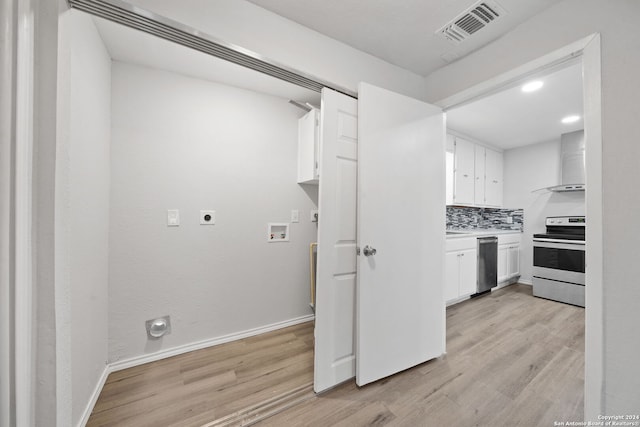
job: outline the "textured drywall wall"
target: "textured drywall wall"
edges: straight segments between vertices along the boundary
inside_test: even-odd
[[[90,16],[74,11],[68,11],[61,16],[60,23],[58,109],[60,113],[59,124],[59,137],[56,156],[57,201],[56,212],[57,224],[57,284],[60,288],[67,282],[70,312],[67,318],[70,332],[70,369],[72,398],[65,400],[64,405],[71,405],[72,423],[78,425],[105,370],[108,350],[108,263],[109,221],[111,78],[111,60]]]
[[[114,362],[312,314],[310,309],[308,247],[316,238],[316,225],[308,218],[317,198],[317,187],[296,185],[297,163],[297,119],[304,113],[284,99],[138,66],[114,62],[112,70],[112,160],[109,311],[110,361]],[[271,222],[290,222],[291,209],[299,209],[300,223],[290,223],[290,242],[267,243],[267,224]],[[171,315],[172,333],[158,340],[148,340],[145,329],[145,320],[164,315]],[[199,210],[216,210],[216,225],[199,225]],[[167,209],[180,209],[180,227],[167,227]]]
[[[587,357],[596,360],[595,364],[587,363],[587,415],[594,419],[601,411],[611,415],[637,413],[640,400],[640,340],[633,339],[629,328],[640,323],[640,288],[633,279],[640,276],[640,265],[635,254],[640,238],[640,224],[637,220],[637,214],[640,210],[640,194],[636,189],[640,176],[637,160],[640,156],[640,146],[637,142],[640,134],[640,105],[637,101],[640,97],[640,84],[637,77],[640,72],[640,30],[636,20],[640,14],[640,2],[629,0],[565,0],[533,17],[490,45],[456,62],[433,73],[425,78],[427,99],[435,102],[517,67],[596,32],[600,34],[602,87],[602,144],[603,286],[602,300],[593,303],[601,305],[603,316],[603,336],[587,335]],[[592,381],[593,375],[599,378],[602,371],[602,380]],[[590,163],[588,142],[586,163]],[[597,348],[591,347],[592,342],[597,342]],[[587,188],[587,206],[590,192]],[[600,327],[594,324],[594,331]]]
[[[550,192],[543,189],[560,183],[560,140],[555,140],[504,151],[504,203],[506,207],[519,207],[524,209],[524,227],[521,245],[520,262],[521,280],[531,284],[532,277],[533,255],[533,234],[545,232],[545,217],[552,216],[585,215],[585,192]]]

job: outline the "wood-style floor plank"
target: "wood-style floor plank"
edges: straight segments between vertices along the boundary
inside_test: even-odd
[[[381,425],[396,426],[522,426],[553,425],[554,421],[583,421],[584,355],[584,309],[533,297],[530,286],[515,285],[447,308],[447,355],[361,388],[350,381],[322,395],[260,422],[259,426],[326,426],[330,425],[359,426]]]
[[[553,425],[554,421],[581,421],[583,417],[584,357],[584,309],[533,297],[530,286],[514,285],[447,308],[447,355],[361,388],[350,381],[316,397],[310,394],[294,406],[257,423],[262,426],[461,426],[524,426]],[[292,390],[303,388],[313,380],[313,323],[308,323],[231,343],[178,356],[111,374],[89,421],[89,426],[201,426],[221,420],[227,425],[245,425],[247,419],[233,417],[246,409],[258,407]]]
[[[313,378],[313,322],[308,322],[258,336],[180,355],[113,373],[109,377],[100,395],[87,426],[200,426],[216,419],[222,418],[251,405],[255,405],[272,397],[312,382]]]

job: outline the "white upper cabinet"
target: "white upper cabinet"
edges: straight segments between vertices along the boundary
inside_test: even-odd
[[[485,196],[484,205],[494,207],[500,207],[503,203],[503,154],[499,152],[490,149],[486,149],[485,166]]]
[[[454,160],[455,156],[455,138],[451,135],[447,134],[446,145],[446,205],[453,205],[454,185],[454,176],[455,164]]]
[[[453,203],[457,205],[474,205],[474,173],[475,155],[474,144],[456,136],[455,141],[454,164],[454,188]]]
[[[486,151],[490,151],[481,146],[477,145],[475,147],[475,164],[474,183],[475,187],[474,196],[474,205],[485,205],[485,176],[486,170],[485,166],[486,156]]]
[[[313,109],[298,120],[298,170],[297,183],[302,184],[318,184],[319,180],[318,169],[319,163],[319,110]]]
[[[501,207],[503,202],[503,154],[499,152],[474,143],[456,136],[447,135],[447,204],[468,206],[493,207]]]

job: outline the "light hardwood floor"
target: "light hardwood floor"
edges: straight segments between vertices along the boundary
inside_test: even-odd
[[[441,426],[553,426],[554,421],[583,421],[584,323],[584,309],[533,297],[529,286],[513,285],[482,297],[447,308],[447,355],[361,388],[350,382],[261,422],[260,426]]]
[[[88,422],[87,426],[199,426],[269,400],[293,390],[310,388],[313,380],[313,321],[269,333],[173,357],[120,371],[110,374]]]
[[[447,355],[361,388],[351,381],[317,397],[309,391],[299,399],[300,403],[258,423],[262,426],[498,426],[552,426],[554,421],[583,421],[584,309],[533,297],[529,286],[514,285],[447,308]],[[89,426],[201,426],[241,425],[256,418],[233,419],[231,415],[249,407],[256,408],[289,390],[304,390],[313,379],[313,339],[312,322],[279,331],[125,370],[110,375],[89,422]]]

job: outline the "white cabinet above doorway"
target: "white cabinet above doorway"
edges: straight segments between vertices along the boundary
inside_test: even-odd
[[[447,205],[490,207],[502,207],[503,193],[503,153],[475,143],[461,137],[447,134]]]
[[[298,120],[298,158],[297,183],[302,184],[318,184],[319,176],[319,136],[320,128],[319,124],[320,118],[320,111],[314,108]]]

